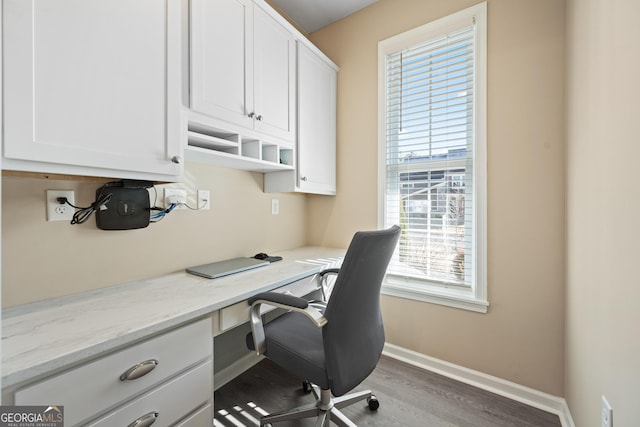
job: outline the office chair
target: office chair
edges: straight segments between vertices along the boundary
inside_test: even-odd
[[[324,310],[319,311],[302,298],[270,292],[258,294],[250,299],[252,332],[247,335],[247,346],[311,384],[317,402],[290,410],[268,415],[261,419],[261,427],[276,422],[318,416],[317,426],[329,426],[331,421],[340,426],[356,426],[339,409],[366,398],[370,409],[375,410],[379,404],[370,390],[344,395],[368,377],[377,364],[385,342],[384,330],[380,307],[380,290],[382,281],[400,235],[400,227],[394,226],[386,230],[357,232],[351,242]],[[260,313],[260,304],[270,304],[290,311],[263,325]]]

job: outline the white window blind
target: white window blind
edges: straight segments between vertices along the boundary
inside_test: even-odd
[[[474,27],[470,26],[461,30],[387,56],[387,125],[385,225],[400,224],[403,230],[396,255],[388,273],[449,284],[471,285],[469,260],[472,256],[473,162]]]
[[[383,41],[379,43],[380,101],[380,212],[382,227],[399,224],[402,229],[400,241],[389,267],[383,292],[399,296],[406,296],[486,312],[486,218],[486,2],[475,6]]]

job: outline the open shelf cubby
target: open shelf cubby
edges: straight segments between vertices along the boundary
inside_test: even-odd
[[[255,171],[266,172],[294,169],[294,152],[293,148],[271,141],[267,141],[237,132],[230,132],[226,130],[190,122],[188,129],[188,145],[185,150],[186,159],[197,162],[213,164],[232,168]]]

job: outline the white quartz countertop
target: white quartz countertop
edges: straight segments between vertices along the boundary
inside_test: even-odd
[[[245,300],[254,294],[276,288],[340,264],[344,250],[319,247],[305,247],[269,255],[280,255],[284,259],[270,265],[216,279],[201,278],[182,271],[151,279],[133,282],[89,292],[9,308],[2,311],[2,387],[6,388],[38,378],[74,364],[79,363],[206,315],[226,306]]]

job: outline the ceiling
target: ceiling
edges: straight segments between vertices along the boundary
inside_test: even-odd
[[[270,2],[286,14],[300,27],[309,34],[343,18],[378,1],[379,0],[270,0]]]

